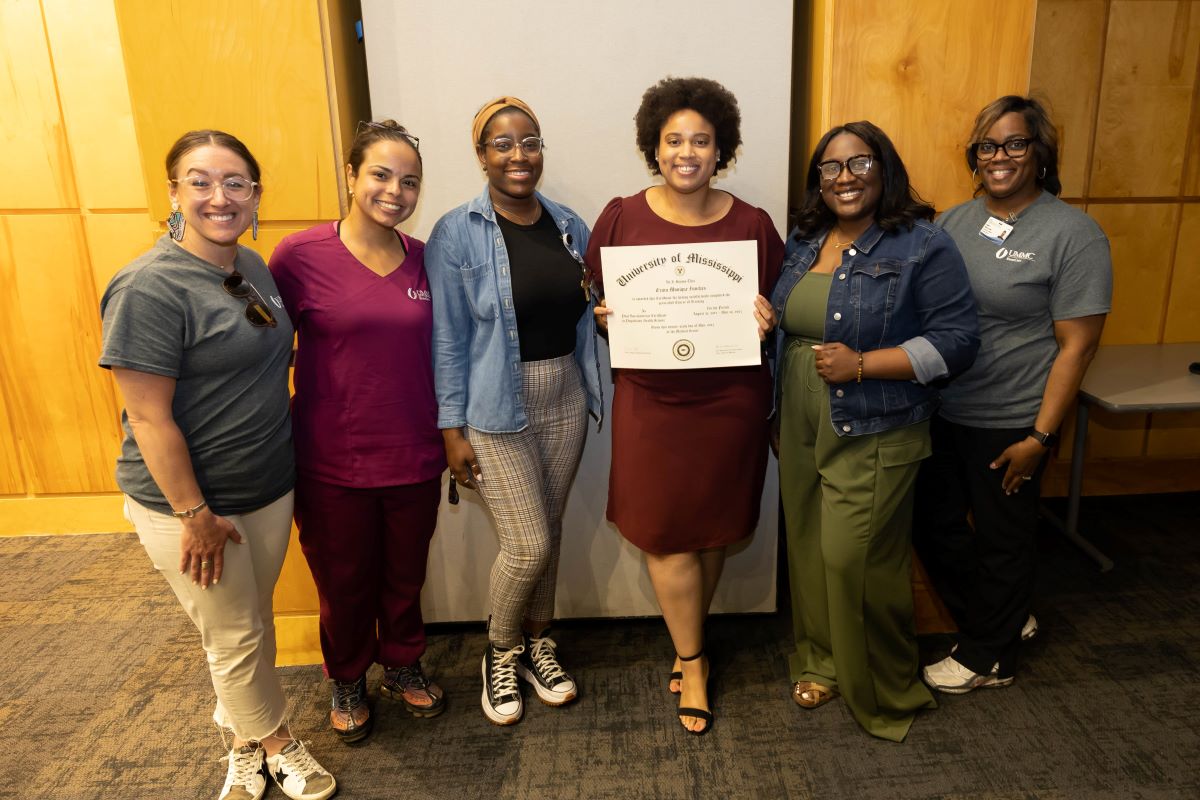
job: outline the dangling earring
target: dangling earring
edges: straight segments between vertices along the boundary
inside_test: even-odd
[[[259,228],[259,218],[257,209],[256,208],[252,215],[251,231],[253,240],[257,240]]]
[[[167,219],[167,223],[169,234],[172,240],[179,242],[184,238],[186,223],[177,202],[173,200],[171,204],[172,212]]]
[[[978,183],[977,170],[976,168],[973,168],[971,173],[972,179],[972,184],[974,185]]]
[[[1039,175],[1039,179],[1044,179],[1046,176],[1046,172],[1047,172],[1045,167],[1043,167]]]

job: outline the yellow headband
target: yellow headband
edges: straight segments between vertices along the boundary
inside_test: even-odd
[[[477,146],[487,124],[494,115],[506,108],[516,108],[528,115],[540,132],[540,123],[531,108],[523,101],[518,98],[509,96],[502,96],[494,99],[485,104],[475,115],[472,128],[472,144]]]

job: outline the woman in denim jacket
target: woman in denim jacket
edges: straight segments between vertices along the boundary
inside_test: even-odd
[[[590,282],[581,255],[588,242],[589,229],[574,212],[535,192],[543,167],[543,145],[538,120],[529,106],[515,97],[501,97],[487,103],[476,116],[471,139],[489,184],[479,197],[445,214],[434,227],[426,249],[426,266],[433,298],[433,358],[438,415],[453,480],[477,491],[493,517],[501,547],[490,580],[489,644],[483,658],[482,711],[497,726],[519,722],[524,709],[517,676],[530,683],[544,704],[560,706],[576,697],[576,683],[558,662],[548,628],[553,613],[562,515],[568,490],[581,456],[589,410],[599,420],[602,409]]]
[[[904,164],[885,133],[865,120],[836,127],[824,135],[810,160],[805,201],[787,245],[788,257],[771,299],[780,323],[776,336],[780,474],[786,526],[796,648],[790,660],[793,700],[802,707],[813,709],[842,694],[856,719],[873,735],[900,742],[906,736],[917,709],[936,706],[919,677],[910,581],[912,496],[919,462],[930,454],[928,422],[938,403],[935,384],[968,368],[979,346],[976,312],[963,261],[950,237],[928,222],[934,211],[912,191]]]

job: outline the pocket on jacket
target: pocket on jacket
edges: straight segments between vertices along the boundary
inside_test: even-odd
[[[490,262],[479,265],[462,268],[460,272],[464,288],[464,292],[473,315],[480,320],[492,320],[498,316],[497,290]]]
[[[892,307],[894,295],[902,269],[903,262],[887,259],[872,262],[857,264],[850,268],[854,292],[861,310],[878,313]]]

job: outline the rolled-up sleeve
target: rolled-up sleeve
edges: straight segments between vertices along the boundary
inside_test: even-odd
[[[909,355],[917,382],[925,384],[960,374],[972,364],[980,345],[977,308],[963,259],[949,235],[939,229],[932,234],[914,279],[914,299],[922,333],[905,341],[899,346]]]
[[[462,258],[451,227],[453,222],[443,218],[436,225],[425,248],[425,266],[432,295],[433,311],[432,358],[438,407],[438,426],[441,430],[466,426],[466,415],[470,338],[473,325],[461,277]]]

